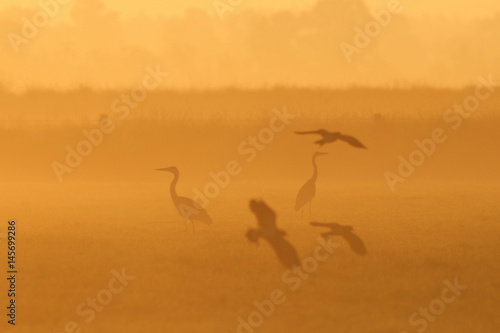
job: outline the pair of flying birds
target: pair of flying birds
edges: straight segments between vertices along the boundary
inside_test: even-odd
[[[258,200],[250,200],[250,209],[255,215],[257,219],[259,228],[248,230],[246,237],[250,242],[257,243],[259,239],[263,239],[267,241],[273,249],[281,263],[287,267],[301,266],[300,260],[294,246],[285,239],[286,234],[285,231],[278,229],[276,223],[276,214],[265,202]],[[353,226],[345,226],[335,223],[331,223],[311,222],[310,225],[314,227],[322,227],[329,228],[330,231],[322,233],[322,237],[329,238],[332,236],[340,236],[348,243],[353,252],[359,255],[365,255],[368,253],[364,244],[361,238],[352,232]]]

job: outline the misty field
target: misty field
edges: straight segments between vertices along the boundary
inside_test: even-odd
[[[17,220],[18,314],[16,330],[20,332],[209,332],[347,332],[351,333],[474,332],[496,333],[500,328],[500,272],[498,267],[500,227],[500,172],[498,160],[499,124],[497,94],[457,128],[441,115],[449,106],[467,96],[468,91],[356,91],[336,92],[287,91],[163,94],[154,95],[122,121],[110,109],[115,93],[54,94],[39,92],[26,97],[2,95],[5,107],[2,119],[0,148],[5,156],[0,166],[2,185],[1,216]],[[357,255],[340,235],[329,240],[339,246],[322,261],[304,279],[281,264],[268,242],[250,243],[244,235],[258,223],[248,204],[252,198],[262,199],[276,212],[278,225],[301,259],[311,258],[325,241],[320,235],[328,230],[309,226],[314,221],[351,226],[368,250],[368,255]],[[169,191],[172,174],[154,170],[175,165],[181,173],[176,192],[190,198],[201,192],[234,160],[239,171],[210,198],[207,210],[215,224],[195,223],[196,231],[185,231],[185,224],[172,203]],[[98,128],[100,117],[108,117],[116,128],[58,180],[53,163],[67,165],[68,148],[75,150],[86,138],[83,132]],[[428,143],[437,128],[446,136],[423,161],[391,189],[385,173],[399,174],[401,158],[408,160],[419,147],[416,141]],[[311,157],[317,150],[328,154],[318,158],[317,190],[311,212],[294,212],[295,195],[313,173]],[[340,141],[319,148],[312,143],[320,137],[297,135],[293,132],[321,128],[353,135],[369,148],[358,150]],[[281,300],[268,315],[256,314],[256,303],[269,305],[270,298]],[[262,143],[262,131],[276,124],[281,127]],[[276,113],[290,112],[294,117],[284,122]],[[8,290],[7,281],[2,278],[0,290]],[[240,321],[258,323],[255,328]],[[449,284],[463,286],[451,291]],[[251,144],[257,138],[260,149]]]
[[[250,185],[236,182],[207,207],[215,222],[212,226],[198,224],[195,233],[185,232],[183,222],[170,201],[167,186],[170,177],[159,177],[159,183],[43,185],[16,187],[2,203],[2,210],[17,211],[19,242],[19,314],[17,330],[23,332],[63,332],[67,322],[74,321],[86,332],[237,332],[239,316],[246,318],[255,310],[254,301],[265,301],[274,289],[282,290],[286,298],[255,332],[418,332],[409,323],[409,316],[440,296],[446,279],[468,287],[428,327],[427,332],[497,332],[500,325],[498,314],[500,308],[498,259],[500,228],[499,187],[494,185],[462,184],[413,186],[397,196],[377,186],[320,184],[311,217],[292,211],[295,187],[269,183]],[[278,226],[287,231],[287,238],[296,248],[301,258],[311,256],[321,230],[308,226],[311,220],[351,225],[367,246],[368,256],[357,256],[341,238],[333,238],[341,245],[294,291],[281,278],[287,268],[281,265],[266,241],[258,247],[248,242],[244,236],[247,229],[257,224],[247,205],[251,197],[261,197],[277,212]],[[76,314],[78,306],[107,286],[113,271],[123,269],[135,278],[89,323],[84,322],[89,317]]]

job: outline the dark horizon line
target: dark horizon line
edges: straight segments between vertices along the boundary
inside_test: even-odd
[[[172,94],[193,94],[216,93],[225,93],[229,92],[238,93],[254,93],[284,91],[324,93],[357,92],[375,91],[392,92],[412,92],[416,91],[435,92],[463,92],[473,90],[477,87],[473,84],[460,87],[441,87],[429,85],[399,85],[394,87],[382,86],[372,86],[352,85],[348,87],[331,87],[311,86],[311,87],[296,85],[279,85],[255,87],[227,86],[200,88],[202,87],[184,88],[160,88],[148,93],[154,95],[169,93]],[[34,94],[54,94],[65,95],[81,93],[101,94],[116,93],[121,93],[130,91],[135,87],[125,88],[101,88],[86,86],[81,86],[77,88],[63,89],[59,89],[38,87],[27,89],[21,92],[16,92],[4,87],[0,87],[0,94],[6,95],[19,96]]]

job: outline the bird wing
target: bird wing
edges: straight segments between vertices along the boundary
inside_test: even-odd
[[[324,136],[328,134],[329,134],[329,132],[323,129],[319,129],[321,130],[311,131],[295,131],[295,133],[300,135],[309,134],[318,134]]]
[[[359,148],[366,148],[364,149],[368,148],[362,144],[359,140],[351,136],[345,135],[340,135],[339,138],[340,139],[346,142],[352,146]]]
[[[347,232],[342,235],[342,236],[349,244],[351,248],[356,254],[361,255],[365,255],[368,253],[364,244],[361,238],[355,234],[351,232]]]
[[[331,230],[328,235],[338,235],[342,236],[346,233],[348,233],[353,229],[352,226],[344,226],[337,223],[330,223],[314,222],[309,223],[313,226],[326,227],[331,229]]]
[[[290,268],[294,266],[301,266],[299,258],[296,250],[293,245],[286,240],[282,236],[278,236],[268,240],[270,244],[273,248],[276,253],[278,258],[283,265]]]
[[[204,208],[199,204],[195,201],[189,198],[185,197],[179,197],[178,199],[177,208],[185,220],[195,220],[203,222],[212,225],[213,221]]]
[[[256,243],[258,242],[259,236],[259,231],[255,229],[249,229],[246,234],[247,239],[251,242]]]
[[[266,230],[266,232],[274,232],[276,229],[276,215],[274,211],[265,203],[263,201],[251,200],[250,203],[250,207],[252,211],[256,216],[258,223],[261,228]]]
[[[314,222],[310,222],[311,227],[312,226],[319,227],[331,227],[331,224],[330,223]]]
[[[315,196],[316,188],[314,181],[310,179],[301,187],[296,197],[295,208],[296,211],[300,210],[304,205],[311,201],[314,196]]]

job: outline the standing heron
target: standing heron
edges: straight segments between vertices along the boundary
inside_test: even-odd
[[[176,186],[178,182],[179,178],[179,173],[178,169],[174,166],[165,168],[157,169],[155,170],[160,171],[166,171],[170,172],[174,174],[174,178],[170,185],[170,192],[172,200],[179,213],[184,219],[186,223],[186,232],[188,229],[188,224],[191,223],[194,233],[194,220],[198,221],[203,222],[207,224],[212,224],[213,222],[211,218],[203,207],[195,201],[186,197],[178,196],[176,190]]]
[[[246,236],[249,241],[254,243],[258,243],[259,238],[262,238],[269,242],[273,249],[276,253],[280,262],[285,266],[291,268],[295,266],[301,266],[300,261],[295,248],[283,237],[287,234],[282,230],[276,228],[276,214],[264,201],[250,200],[250,209],[256,215],[260,229],[251,229],[247,231]]]
[[[314,131],[294,132],[299,135],[310,134],[317,134],[321,135],[321,139],[314,142],[315,143],[322,147],[324,144],[334,142],[338,140],[344,141],[352,146],[359,148],[366,148],[359,140],[351,136],[343,134],[339,132],[329,132],[323,129],[318,130]]]
[[[313,170],[313,174],[311,178],[302,186],[297,195],[295,205],[295,211],[302,209],[303,214],[303,207],[309,202],[309,213],[311,213],[311,203],[313,198],[315,197],[316,189],[317,170],[316,159],[318,156],[327,155],[327,153],[315,152],[312,158]]]

